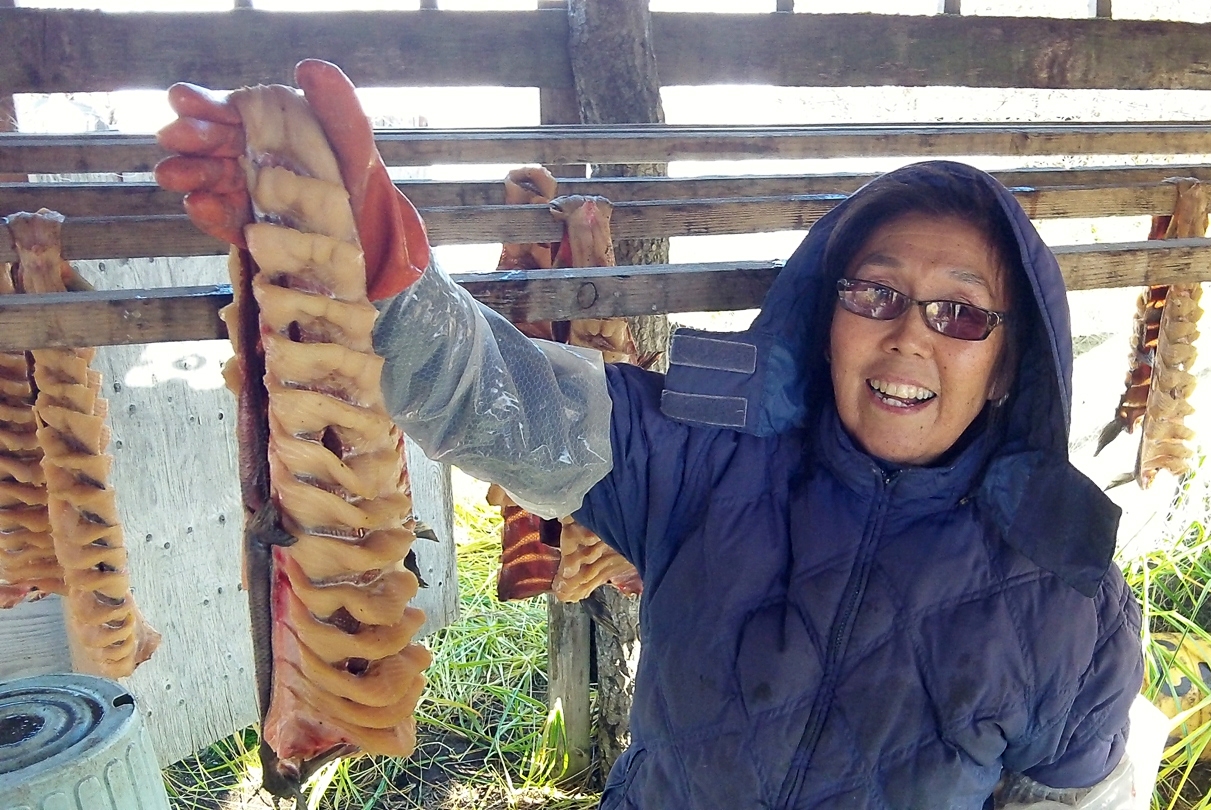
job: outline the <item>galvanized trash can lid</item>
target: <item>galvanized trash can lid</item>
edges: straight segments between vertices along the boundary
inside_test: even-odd
[[[27,779],[31,768],[49,772],[70,761],[87,755],[88,751],[115,737],[124,725],[136,717],[134,699],[119,683],[96,677],[76,674],[55,674],[22,679],[0,684],[0,795],[4,795],[5,789]]]

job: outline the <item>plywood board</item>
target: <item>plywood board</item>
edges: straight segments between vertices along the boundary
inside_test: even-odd
[[[0,656],[0,682],[42,674],[71,671],[71,659],[68,648],[60,596],[50,595],[36,602],[22,603],[11,609],[0,611],[0,646],[4,651]]]

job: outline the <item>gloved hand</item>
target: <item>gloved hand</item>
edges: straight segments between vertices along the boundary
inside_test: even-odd
[[[407,198],[393,185],[374,142],[371,126],[356,98],[353,84],[336,65],[310,58],[296,65],[295,78],[334,151],[350,200],[365,259],[369,299],[385,299],[405,289],[421,275],[429,263],[429,246],[421,217]],[[174,153],[155,167],[155,179],[166,190],[185,193],[184,207],[198,229],[239,247],[244,247],[243,226],[253,221],[251,204],[238,158],[244,153],[245,141],[241,119],[235,107],[210,90],[182,82],[169,88],[169,103],[179,117],[156,134],[161,147]]]

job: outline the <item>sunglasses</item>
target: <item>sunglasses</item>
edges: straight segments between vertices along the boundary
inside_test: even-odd
[[[839,302],[845,310],[865,318],[882,321],[894,320],[906,313],[911,305],[919,307],[925,322],[932,330],[948,337],[969,341],[980,341],[986,339],[996,327],[1004,322],[1005,314],[961,302],[946,300],[918,301],[886,285],[862,280],[842,278],[837,283]]]

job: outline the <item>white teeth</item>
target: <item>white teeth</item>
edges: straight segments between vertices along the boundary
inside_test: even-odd
[[[937,393],[925,388],[908,384],[892,383],[875,379],[870,379],[868,384],[875,390],[885,395],[899,399],[924,401],[935,397]]]

